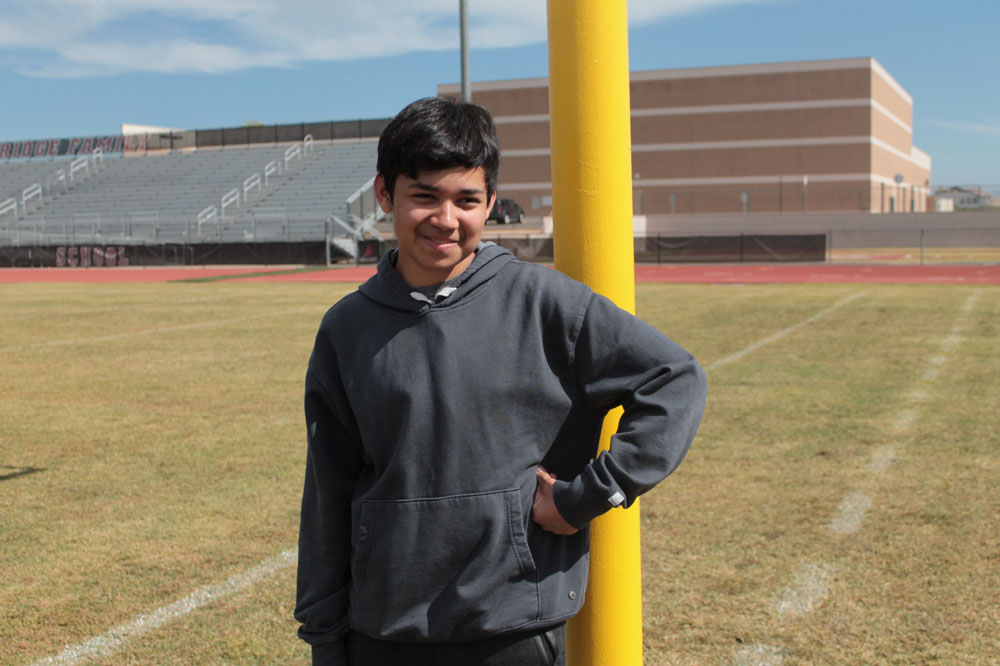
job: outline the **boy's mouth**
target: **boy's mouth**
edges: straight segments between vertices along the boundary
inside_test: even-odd
[[[457,241],[449,238],[437,238],[430,236],[423,235],[422,238],[435,248],[441,250],[448,249],[458,244]]]

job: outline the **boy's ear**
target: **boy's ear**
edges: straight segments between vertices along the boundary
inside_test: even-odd
[[[491,196],[488,202],[487,209],[487,211],[492,211],[495,202],[497,198],[497,193],[498,192],[494,191]]]
[[[392,197],[386,188],[386,184],[382,174],[377,174],[374,183],[374,192],[377,200],[384,213],[388,213],[392,212],[393,206],[392,201]]]

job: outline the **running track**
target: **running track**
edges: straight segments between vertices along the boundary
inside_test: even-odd
[[[715,265],[638,265],[635,270],[637,282],[724,284],[809,283],[904,283],[990,285],[1000,284],[1000,265],[947,266],[839,265],[820,264],[812,265]],[[0,269],[0,283],[62,282],[79,283],[137,282],[166,282],[199,278],[212,278],[226,281],[301,282],[362,282],[375,272],[375,266],[352,267],[292,273],[288,267],[151,267],[91,268],[22,268]]]

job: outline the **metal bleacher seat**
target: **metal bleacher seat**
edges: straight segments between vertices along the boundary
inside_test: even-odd
[[[346,199],[374,174],[376,143],[370,140],[313,144],[289,161],[286,157],[289,145],[122,157],[104,157],[85,177],[52,185],[52,177],[61,162],[57,160],[0,163],[0,199],[20,196],[23,188],[38,182],[46,184],[44,200],[17,214],[19,227],[46,236],[118,238],[125,242],[220,240],[225,241],[257,240],[261,237],[294,240],[311,240],[324,238],[326,218],[332,213],[343,214]],[[199,225],[199,214],[214,206],[217,211],[210,225]],[[223,207],[223,196],[236,190],[236,201]],[[254,187],[244,187],[255,176],[260,179]],[[273,166],[265,175],[266,165]]]
[[[43,185],[53,176],[63,163],[50,160],[0,163],[0,200],[5,200],[9,198],[20,199],[23,191],[30,186],[36,183]]]

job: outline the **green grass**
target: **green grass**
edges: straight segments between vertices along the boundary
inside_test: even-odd
[[[1000,264],[1000,249],[985,243],[983,246],[953,247],[940,247],[932,245],[922,248],[917,246],[858,248],[833,248],[831,260],[835,263],[894,264],[916,265],[921,263],[929,265],[954,264],[958,265],[979,264]]]
[[[329,270],[328,266],[306,266],[294,268],[251,272],[246,273],[230,274],[207,277],[189,278],[171,280],[171,282],[188,283],[200,283],[224,281],[235,279],[241,279],[253,277],[267,277],[281,275],[289,275],[316,272]]]
[[[784,664],[871,663],[990,664],[1000,655],[1000,483],[1000,392],[996,391],[1000,289],[986,286],[937,379],[922,378],[974,287],[845,285],[746,286],[639,285],[638,312],[695,353],[706,367],[859,291],[864,295],[794,333],[709,373],[710,397],[700,436],[678,472],[642,500],[646,664],[729,664],[745,646],[764,645],[781,651]],[[29,664],[241,572],[295,546],[305,444],[300,400],[305,366],[320,316],[353,285],[223,282],[147,285],[32,284],[0,286],[0,664]],[[307,648],[294,637],[294,568],[285,568],[251,588],[217,601],[133,640],[93,664],[309,664]],[[788,618],[775,605],[804,564],[828,571],[827,593],[809,614]],[[870,494],[872,505],[858,533],[836,534],[827,529],[843,498],[860,489]],[[907,430],[895,433],[890,426],[920,386],[928,394]],[[880,478],[867,469],[874,450],[892,444],[898,458]]]

